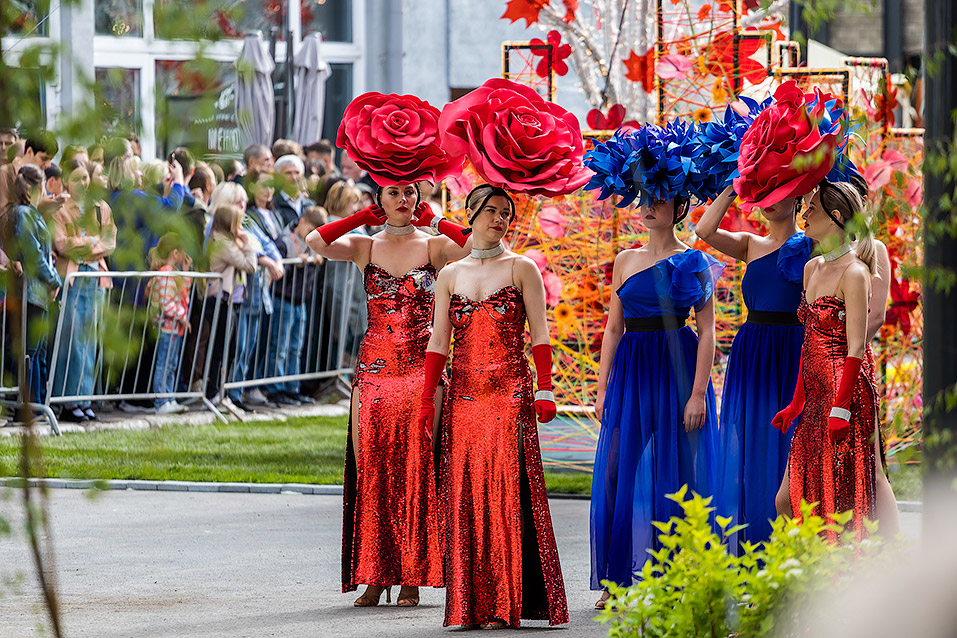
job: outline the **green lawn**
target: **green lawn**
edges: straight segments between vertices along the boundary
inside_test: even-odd
[[[217,424],[195,427],[172,427],[143,431],[114,430],[43,438],[42,443],[46,476],[61,478],[168,480],[231,482],[335,484],[342,483],[346,417],[310,417],[268,422]],[[591,476],[585,473],[546,472],[546,484],[550,492],[584,494],[589,493]],[[14,438],[0,439],[0,476],[19,475],[19,440]]]
[[[144,431],[107,431],[42,438],[46,476],[62,478],[171,480],[231,482],[337,484],[342,482],[346,419],[308,417],[266,422],[218,424],[196,427],[173,427]],[[591,474],[582,472],[561,472],[545,470],[546,488],[552,494],[589,494],[591,487]],[[898,500],[919,500],[921,496],[920,465],[913,464],[891,467],[890,479]],[[0,439],[0,476],[19,475],[19,440],[14,438]]]

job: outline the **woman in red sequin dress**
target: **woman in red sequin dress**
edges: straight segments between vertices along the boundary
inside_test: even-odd
[[[427,431],[432,420],[433,393],[454,336],[454,352],[442,419],[440,492],[444,503],[446,600],[445,625],[479,625],[485,628],[518,627],[522,618],[548,620],[551,625],[568,622],[565,592],[548,506],[535,419],[545,423],[556,415],[551,388],[551,353],[546,317],[545,292],[540,272],[532,260],[505,250],[501,241],[514,215],[514,205],[505,190],[482,184],[465,199],[474,241],[471,255],[441,272],[436,288],[435,321],[426,359],[426,384],[419,426]],[[532,374],[524,353],[526,319],[532,340],[538,392],[533,391]]]
[[[863,200],[851,184],[824,182],[813,195],[806,213],[806,234],[830,251],[807,262],[804,277],[804,295],[797,313],[805,327],[801,373],[792,403],[774,417],[773,424],[785,431],[800,414],[790,452],[786,494],[778,494],[779,509],[787,508],[794,517],[801,517],[801,501],[816,502],[815,515],[853,511],[850,527],[858,538],[867,534],[863,520],[876,518],[877,481],[882,475],[877,431],[878,395],[874,380],[873,359],[866,344],[868,304],[874,267],[874,251],[869,230],[844,232],[849,221],[863,214]],[[827,534],[834,540],[839,540],[834,531]]]
[[[342,591],[353,591],[359,583],[368,585],[355,606],[377,606],[383,590],[395,584],[402,585],[396,604],[413,607],[419,600],[418,586],[443,586],[438,503],[431,436],[416,427],[426,345],[431,333],[433,290],[437,272],[447,263],[468,254],[466,230],[432,214],[427,204],[419,205],[419,186],[407,183],[384,186],[378,194],[379,207],[374,205],[336,222],[326,224],[309,235],[308,242],[322,257],[353,262],[362,271],[368,300],[369,327],[359,350],[353,387],[345,467],[342,564]],[[385,230],[371,237],[349,232],[364,225],[378,226],[385,223]],[[447,234],[434,237],[415,228],[427,225]]]

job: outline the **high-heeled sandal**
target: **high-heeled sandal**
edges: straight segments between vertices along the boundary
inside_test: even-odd
[[[398,593],[396,605],[399,607],[413,607],[419,605],[419,596],[417,592],[415,596],[408,595],[403,597],[403,591],[407,588],[403,586]],[[416,587],[411,587],[410,585],[409,589],[419,589]]]
[[[479,625],[480,629],[487,630],[494,630],[503,629],[509,626],[504,620],[499,619],[495,619],[487,623],[483,623]]]
[[[373,597],[368,593],[372,586],[369,586],[363,594],[353,602],[355,607],[374,607],[379,605],[382,592],[385,591],[386,595],[386,604],[391,603],[391,586],[387,587],[380,586],[377,594]]]
[[[603,610],[605,608],[607,600],[610,598],[610,594],[607,590],[603,592],[602,596],[595,604],[595,609],[599,610]]]

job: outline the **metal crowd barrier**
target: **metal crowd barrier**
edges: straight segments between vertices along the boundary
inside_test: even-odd
[[[30,368],[30,359],[26,352],[26,341],[28,333],[27,312],[16,312],[20,319],[19,334],[21,338],[19,348],[14,348],[13,303],[9,296],[4,295],[0,315],[0,405],[8,406],[14,409],[29,410],[40,412],[46,416],[54,433],[60,435],[57,420],[49,406],[29,401],[27,397],[21,396],[21,375],[25,375]],[[22,285],[18,301],[20,308],[25,308],[26,290],[26,277],[20,277]],[[0,273],[0,277],[5,277],[7,273]]]
[[[221,296],[206,302],[204,292],[211,281],[222,281],[222,273],[190,272],[81,271],[68,274],[63,283],[60,310],[49,356],[49,375],[46,404],[66,405],[90,402],[117,401],[154,402],[158,399],[170,399],[187,403],[200,401],[222,421],[227,420],[204,393],[209,375],[210,358],[198,347],[187,349],[191,330],[208,331],[208,343],[215,343],[222,303]],[[175,358],[169,349],[164,359],[159,359],[156,346],[159,333],[153,319],[161,314],[148,295],[148,282],[175,277],[187,278],[191,281],[187,317],[192,319]],[[157,391],[154,387],[154,371],[167,368],[172,362],[175,372],[175,388],[170,391]],[[112,281],[112,287],[102,285],[107,278]]]
[[[366,328],[366,307],[361,275],[351,262],[324,261],[321,266],[310,265],[301,257],[283,259],[285,273],[282,279],[262,284],[260,295],[268,294],[271,301],[271,312],[267,311],[268,302],[248,297],[237,312],[233,312],[237,320],[237,337],[232,345],[231,366],[223,386],[227,393],[235,394],[258,387],[267,395],[284,392],[296,394],[299,381],[334,379],[338,388],[348,395],[359,345]],[[309,268],[316,268],[314,277],[307,275]],[[262,276],[262,268],[255,276]]]
[[[300,258],[284,259],[285,277],[263,287],[259,294],[269,294],[273,311],[268,313],[261,299],[237,304],[222,297],[206,298],[203,293],[212,280],[223,281],[220,273],[188,272],[117,272],[85,271],[70,273],[64,280],[55,334],[48,347],[49,375],[45,405],[36,407],[48,413],[56,428],[50,405],[69,407],[90,402],[154,402],[158,399],[171,399],[183,404],[201,402],[220,419],[227,420],[208,395],[216,390],[219,397],[260,386],[269,393],[286,391],[292,394],[299,382],[334,379],[337,387],[349,396],[355,360],[367,323],[362,277],[352,263],[325,261],[312,276],[306,276],[308,265]],[[191,280],[188,312],[191,328],[177,354],[162,358],[156,346],[159,332],[151,319],[160,313],[147,293],[148,281],[176,277]],[[175,368],[176,388],[172,391],[156,391],[153,373],[172,364]],[[100,285],[106,279],[112,280],[112,288]],[[221,364],[214,367],[211,361],[221,357]]]

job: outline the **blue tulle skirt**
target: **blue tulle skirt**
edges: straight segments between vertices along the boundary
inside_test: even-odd
[[[602,589],[602,579],[628,586],[649,557],[648,551],[658,548],[653,521],[665,521],[680,514],[680,508],[665,496],[677,491],[683,485],[702,495],[710,494],[709,478],[713,469],[717,423],[714,392],[709,383],[706,399],[706,421],[701,429],[686,433],[683,423],[684,407],[692,391],[697,349],[697,337],[689,327],[670,331],[625,333],[618,346],[604,400],[603,415],[594,468],[591,504],[591,589]]]
[[[748,527],[728,539],[731,551],[737,553],[743,540],[755,543],[767,540],[771,532],[770,521],[776,518],[774,499],[786,469],[791,437],[795,429],[794,424],[786,435],[771,426],[773,416],[791,402],[796,384],[803,340],[803,326],[761,326],[744,323],[734,338],[726,370],[720,417],[717,474],[715,478],[714,506],[718,515],[731,517],[733,525],[745,523]]]

